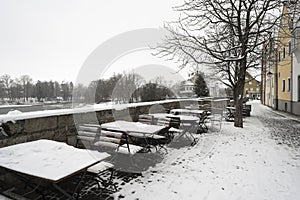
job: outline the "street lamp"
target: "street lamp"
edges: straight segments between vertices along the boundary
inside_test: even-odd
[[[267,75],[270,79],[273,74],[270,70],[267,74]]]

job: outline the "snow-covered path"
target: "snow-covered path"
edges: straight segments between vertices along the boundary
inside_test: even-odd
[[[274,124],[270,118],[278,116],[257,102],[253,102],[251,117],[246,118],[243,129],[233,127],[232,122],[225,122],[220,133],[213,133],[202,135],[197,145],[192,147],[183,147],[179,149],[170,149],[164,160],[144,173],[143,177],[136,179],[125,185],[121,191],[116,195],[116,199],[120,194],[127,199],[167,199],[171,200],[182,199],[214,199],[218,200],[223,199],[228,199],[232,200],[237,199],[249,199],[258,200],[262,199],[279,200],[289,199],[293,200],[300,199],[300,151],[291,145],[290,146],[283,144],[273,137],[275,131],[282,131],[282,125],[277,125],[277,122],[273,120]],[[295,122],[296,127],[299,122]]]

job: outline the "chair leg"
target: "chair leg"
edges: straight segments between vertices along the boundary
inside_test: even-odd
[[[100,189],[106,190],[110,192],[115,192],[117,191],[117,187],[116,186],[113,182],[114,169],[107,169],[111,171],[111,173],[108,179],[108,180],[103,179],[101,176],[102,176],[104,172],[100,172],[99,174],[96,174],[94,178],[96,183],[98,187],[98,189],[102,188]],[[114,188],[112,189],[108,188],[111,186]]]

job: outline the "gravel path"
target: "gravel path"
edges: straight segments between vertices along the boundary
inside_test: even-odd
[[[254,107],[254,109],[253,116],[258,118],[261,122],[265,124],[266,127],[268,127],[273,138],[276,140],[277,144],[285,144],[291,147],[295,148],[299,148],[300,144],[300,119],[299,121],[294,119],[296,117],[290,117],[287,115],[283,113],[274,111],[269,108],[258,103],[253,103]]]

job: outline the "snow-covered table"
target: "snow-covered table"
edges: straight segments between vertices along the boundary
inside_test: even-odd
[[[133,133],[138,133],[151,134],[155,134],[165,128],[164,126],[155,125],[151,125],[138,122],[131,122],[127,121],[117,120],[117,121],[106,123],[101,124],[101,127],[104,128],[110,129],[111,128],[118,130],[127,132],[128,134]]]
[[[57,184],[64,179],[81,172],[85,172],[88,168],[109,157],[110,155],[106,153],[101,153],[97,151],[86,150],[84,149],[79,149],[61,142],[58,142],[50,140],[38,140],[36,141],[28,142],[5,147],[0,149],[0,167],[6,169],[10,172],[20,174],[27,175],[29,180],[32,177],[52,183],[55,188],[70,198],[73,198],[58,186]]]
[[[174,109],[170,110],[170,113],[176,115],[180,114],[185,115],[201,115],[206,112],[209,112],[206,110],[201,110],[197,109],[199,110],[193,109]]]
[[[160,113],[155,113],[151,114],[148,114],[154,117],[155,119],[160,118],[179,118],[181,123],[195,122],[199,121],[199,117],[192,116],[188,115],[176,115],[172,114]]]
[[[146,147],[150,149],[151,147],[151,141],[149,140],[154,140],[156,144],[156,145],[160,145],[159,140],[163,139],[167,138],[166,137],[162,135],[158,135],[158,133],[162,131],[164,129],[169,129],[169,127],[162,126],[158,125],[151,125],[138,122],[131,122],[127,121],[117,120],[117,121],[106,123],[101,124],[101,128],[107,129],[111,129],[121,131],[125,133],[131,138],[139,139],[143,139],[146,144]]]

